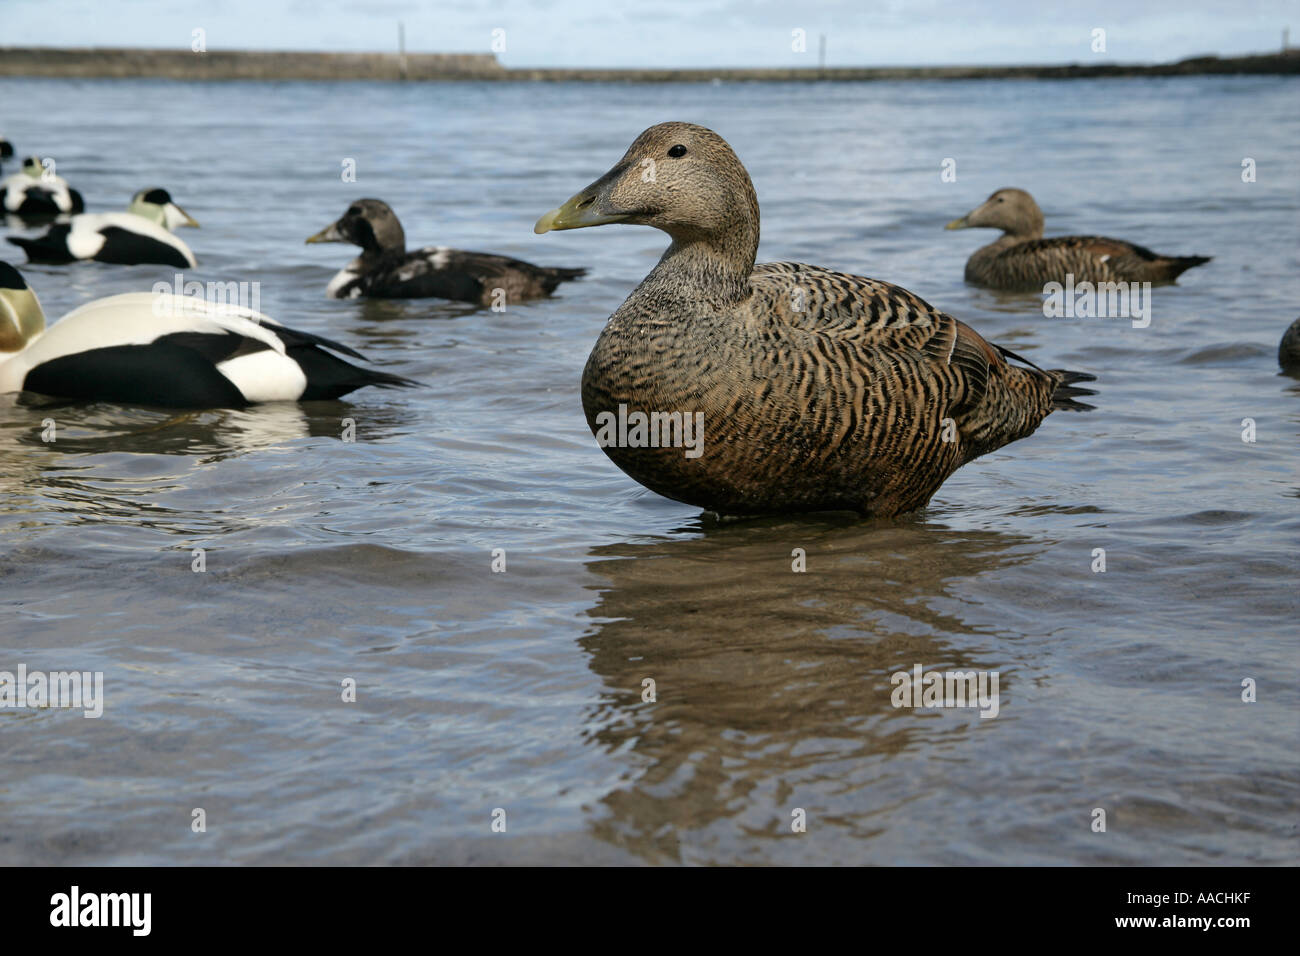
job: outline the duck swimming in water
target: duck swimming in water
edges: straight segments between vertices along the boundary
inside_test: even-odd
[[[306,243],[347,242],[361,247],[364,252],[331,280],[326,293],[333,298],[375,297],[384,298],[441,298],[476,303],[485,307],[510,304],[551,294],[559,284],[585,275],[585,268],[542,267],[510,257],[438,247],[426,247],[407,254],[404,230],[389,205],[376,199],[361,199],[352,203],[341,219],[307,239]]]
[[[364,359],[350,348],[319,336],[290,329],[253,310],[169,293],[129,293],[96,300],[76,309],[48,328],[38,299],[15,268],[0,261],[0,394],[24,391],[60,398],[182,408],[242,407],[260,402],[335,399],[363,386],[396,387],[416,384],[393,374],[358,367],[331,353]]]
[[[125,213],[84,214],[73,216],[68,222],[55,225],[39,238],[8,237],[8,241],[24,249],[30,262],[59,264],[82,260],[121,264],[157,263],[183,268],[196,266],[195,257],[187,245],[169,231],[180,226],[198,227],[198,223],[176,204],[165,189],[151,188],[136,193]]]
[[[994,228],[1004,231],[1002,237],[972,254],[965,267],[965,281],[989,288],[1010,291],[1041,291],[1048,282],[1066,283],[1069,274],[1075,282],[1173,282],[1183,271],[1210,261],[1210,256],[1165,256],[1124,240],[1093,236],[1070,236],[1043,238],[1044,216],[1029,192],[1014,188],[1002,188],[993,193],[985,202],[966,215],[947,224],[945,229]]]
[[[65,180],[52,172],[40,158],[32,156],[25,159],[19,172],[0,180],[0,211],[28,221],[48,220],[62,214],[74,214],[84,211],[84,200],[78,191],[71,188]]]
[[[660,261],[608,321],[587,361],[582,380],[583,406],[590,426],[607,455],[632,478],[659,494],[725,515],[844,510],[875,516],[892,516],[922,507],[959,466],[1033,432],[1051,410],[1089,408],[1074,399],[1093,392],[1072,385],[1093,376],[1012,365],[1013,355],[901,287],[792,261],[754,265],[759,239],[759,203],[747,172],[728,144],[710,129],[673,121],[644,131],[609,172],[538,221],[535,232],[623,223],[654,226],[672,240]]]
[[[1283,369],[1293,372],[1300,372],[1300,318],[1297,318],[1285,332],[1279,345],[1278,360]]]

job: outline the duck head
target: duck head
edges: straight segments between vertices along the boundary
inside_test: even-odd
[[[127,211],[145,218],[171,231],[182,226],[199,227],[199,223],[174,202],[167,191],[161,188],[151,188],[135,193]]]
[[[359,246],[368,253],[400,254],[405,252],[405,239],[404,232],[397,217],[386,203],[373,199],[361,199],[353,202],[342,217],[332,224],[307,239],[305,243],[346,242]]]
[[[672,122],[655,125],[640,134],[613,168],[560,206],[540,217],[533,230],[537,233],[618,223],[649,225],[668,233],[678,246],[701,241],[714,245],[739,243],[738,248],[752,244],[751,257],[757,247],[759,220],[757,197],[748,173],[727,142],[714,131],[690,123]]]
[[[36,295],[28,286],[18,270],[7,263],[0,261],[0,356],[22,350],[27,344],[44,330],[45,324],[44,314]]]
[[[29,156],[23,159],[21,167],[21,171],[33,179],[41,179],[45,174],[45,167],[41,158],[36,156]]]
[[[1043,214],[1032,196],[1025,191],[1017,188],[1003,188],[992,193],[985,202],[966,215],[947,224],[944,228],[951,230],[966,228],[996,228],[1011,236],[1029,238],[1041,237],[1044,224]]]

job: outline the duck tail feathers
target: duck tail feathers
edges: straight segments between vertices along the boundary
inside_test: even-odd
[[[1168,279],[1172,280],[1191,268],[1202,265],[1211,261],[1213,257],[1207,256],[1185,256],[1181,257],[1165,257],[1164,264]]]
[[[1052,370],[1049,374],[1057,382],[1051,396],[1052,410],[1088,411],[1096,407],[1084,402],[1076,401],[1076,397],[1096,395],[1096,390],[1077,387],[1076,383],[1096,381],[1096,376],[1087,373],[1064,370]]]
[[[375,369],[357,366],[314,345],[299,345],[290,350],[290,354],[299,364],[306,376],[307,386],[300,400],[335,400],[357,389],[370,386],[385,388],[416,387],[419,383],[401,376]]]
[[[374,369],[364,369],[363,371],[368,380],[367,384],[383,388],[404,388],[419,387],[421,383],[398,375]]]
[[[9,235],[6,240],[22,249],[31,263],[59,264],[74,261],[61,238],[59,227],[38,238],[28,238]],[[65,225],[61,231],[62,235],[66,235],[67,228]]]

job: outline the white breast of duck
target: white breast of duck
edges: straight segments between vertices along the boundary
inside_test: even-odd
[[[364,274],[361,258],[354,260],[332,278],[327,286],[327,296],[331,298],[339,298],[343,299],[360,297],[363,293],[361,280]]]
[[[418,276],[446,268],[453,250],[449,247],[424,247],[397,260],[396,267],[392,265],[393,260],[387,260],[377,256],[368,258],[364,256],[355,259],[333,277],[327,287],[327,297],[347,299],[360,297],[368,292],[372,283],[376,278],[393,279],[398,283],[410,282]]]

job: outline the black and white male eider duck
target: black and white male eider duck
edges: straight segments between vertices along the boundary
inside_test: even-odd
[[[400,223],[388,204],[372,198],[353,201],[341,219],[307,239],[306,243],[347,242],[362,247],[363,254],[334,276],[326,290],[330,297],[426,298],[433,297],[476,303],[482,306],[505,305],[551,294],[560,283],[581,277],[587,270],[580,268],[543,267],[505,256],[440,247],[425,247],[407,254],[405,235]]]
[[[8,237],[8,241],[22,248],[33,263],[61,264],[79,260],[90,260],[118,264],[158,263],[183,268],[196,266],[195,257],[187,245],[169,231],[180,226],[198,227],[198,223],[176,204],[165,189],[153,188],[136,192],[126,212],[75,215],[68,222],[55,224],[40,238]]]
[[[335,399],[364,386],[396,387],[416,384],[397,375],[358,367],[330,353],[335,352],[358,359],[365,359],[348,347],[313,334],[292,330],[253,310],[167,293],[128,293],[93,301],[74,310],[47,329],[39,300],[14,267],[0,261],[0,394],[25,391],[59,398],[183,408],[241,407],[261,402]]]
[[[1054,409],[1085,409],[1074,397],[1093,392],[1071,385],[1092,375],[1011,365],[1012,353],[988,342],[973,329],[896,285],[792,261],[755,265],[760,223],[758,201],[749,175],[728,144],[712,130],[674,121],[645,130],[610,171],[537,222],[535,232],[623,223],[654,226],[673,240],[658,263],[608,320],[583,370],[582,399],[588,422],[607,455],[632,478],[659,494],[725,515],[848,510],[871,516],[892,516],[922,507],[957,467],[1031,433]],[[649,182],[641,174],[652,162],[657,175]]]
[[[1002,237],[972,254],[965,266],[965,280],[977,285],[1007,291],[1040,291],[1047,282],[1065,283],[1069,274],[1075,282],[1172,282],[1185,270],[1211,261],[1209,256],[1165,256],[1128,241],[1096,236],[1064,236],[1043,239],[1044,216],[1029,192],[1015,188],[999,189],[968,214],[947,224],[945,229],[994,228],[1004,231]]]
[[[84,202],[80,193],[69,186],[66,180],[47,169],[40,158],[32,156],[24,160],[20,171],[0,180],[0,211],[28,220],[48,219],[63,214],[74,214],[84,211]]]

